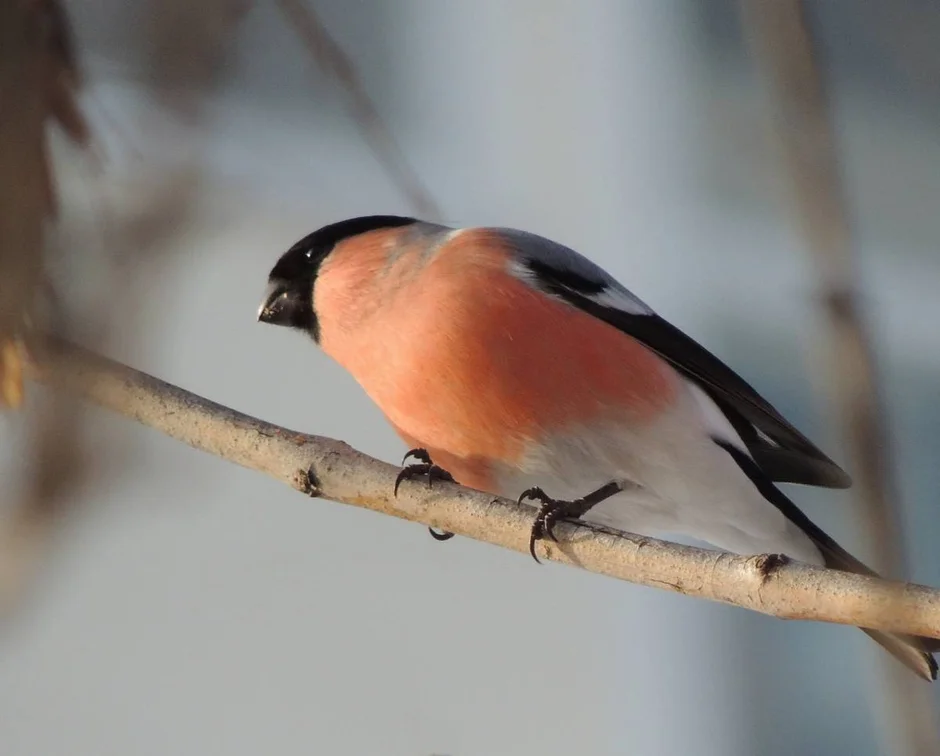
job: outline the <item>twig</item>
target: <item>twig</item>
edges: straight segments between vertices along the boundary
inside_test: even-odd
[[[134,419],[194,447],[271,476],[299,491],[429,525],[526,554],[533,513],[530,507],[451,484],[405,483],[396,498],[392,493],[397,468],[364,455],[339,441],[292,431],[240,413],[138,371],[57,340],[41,351],[31,369],[33,377]],[[940,590],[819,568],[773,556],[743,556],[684,546],[650,538],[565,522],[557,529],[560,543],[539,546],[545,558],[628,581],[731,604],[783,618],[824,621],[940,638]],[[885,602],[892,602],[892,613],[884,612]]]
[[[378,110],[362,84],[354,63],[320,21],[316,13],[301,0],[278,0],[281,10],[319,66],[331,75],[345,91],[349,99],[351,114],[379,162],[383,165],[390,178],[408,198],[419,216],[428,220],[438,220],[442,218],[441,210],[410,165],[398,143],[381,117]]]
[[[194,122],[202,115],[206,97],[213,89],[224,71],[227,57],[232,54],[237,28],[250,9],[252,0],[202,0],[198,3],[187,0],[151,0],[148,7],[146,33],[142,41],[148,57],[146,72],[151,87],[162,104],[178,117]]]
[[[876,385],[875,365],[856,295],[856,274],[849,219],[839,172],[837,151],[823,84],[815,64],[811,39],[798,1],[745,0],[760,60],[773,90],[780,141],[798,215],[817,274],[828,331],[825,348],[829,356],[830,398],[836,407],[853,459],[856,497],[864,508],[877,569],[895,576],[903,574],[902,549],[897,513],[891,504],[896,498],[888,460],[888,439]]]
[[[897,502],[898,496],[891,471],[889,438],[878,388],[875,362],[856,293],[856,269],[849,214],[841,179],[836,143],[823,79],[819,71],[804,3],[800,0],[741,0],[755,52],[771,88],[784,165],[790,181],[795,208],[818,278],[827,337],[822,347],[828,359],[829,402],[838,409],[838,416],[853,462],[856,498],[862,508],[874,565],[881,573],[896,577],[905,575],[904,552]],[[932,720],[930,702],[924,691],[915,689],[891,667],[884,688],[893,710],[894,741],[890,749],[892,753],[940,753],[940,737]],[[881,609],[887,615],[896,610],[891,598]]]
[[[80,314],[66,311],[43,271],[43,254],[57,238],[44,223],[55,211],[54,175],[45,139],[45,123],[55,121],[78,146],[87,146],[92,136],[76,101],[76,91],[82,77],[69,23],[62,0],[21,0],[0,4],[0,149],[0,347],[10,344],[7,338],[30,330],[29,325],[66,333],[65,325],[82,319],[87,327],[97,318],[101,327],[92,328],[100,345],[106,341],[108,327],[97,302]],[[28,487],[0,518],[0,608],[13,606],[43,563],[60,517],[75,498],[70,495],[94,461],[80,445],[80,418],[73,405],[58,395],[34,413],[29,439]],[[208,0],[202,3],[153,1],[148,22],[140,25],[142,36],[139,46],[148,52],[148,82],[159,101],[178,118],[194,123],[201,114],[202,99],[214,83],[234,39],[234,28],[248,8],[248,0]],[[193,209],[199,186],[199,163],[189,155],[191,144],[173,144],[174,161],[162,164],[158,182],[149,182],[150,195],[133,217],[114,227],[114,248],[121,251],[100,273],[113,276],[112,295],[102,301],[120,310],[118,296],[132,302],[140,276],[127,265],[149,252],[167,248],[170,235],[178,232]],[[12,376],[7,358],[0,366],[0,384],[7,389]],[[125,321],[140,309],[125,307]]]
[[[4,398],[16,405],[22,394],[17,392],[18,342],[38,319],[43,292],[52,288],[44,273],[44,260],[47,244],[45,225],[56,212],[55,178],[49,155],[46,127],[55,122],[76,146],[86,147],[91,135],[75,97],[81,77],[73,46],[70,25],[59,0],[31,0],[0,3],[0,190],[0,349],[4,354],[0,374]],[[80,454],[77,418],[69,403],[56,398],[36,413],[29,440],[29,477],[23,492],[6,507],[0,527],[0,601],[12,601],[48,546],[53,527],[68,492],[78,484],[79,466],[73,463]]]

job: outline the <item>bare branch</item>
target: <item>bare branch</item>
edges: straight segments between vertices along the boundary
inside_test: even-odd
[[[47,343],[31,368],[32,376],[138,421],[194,447],[271,476],[303,492],[429,525],[526,554],[533,513],[532,508],[455,485],[440,484],[429,490],[423,483],[404,483],[397,498],[392,493],[397,468],[364,455],[340,441],[292,431],[240,413],[138,371],[60,341]],[[543,557],[628,581],[731,604],[783,618],[824,621],[940,638],[940,590],[918,585],[896,583],[833,570],[827,570],[773,556],[743,556],[679,545],[650,538],[565,522],[556,529],[561,543],[540,545]]]

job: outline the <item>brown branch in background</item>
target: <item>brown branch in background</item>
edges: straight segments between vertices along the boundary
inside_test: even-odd
[[[52,168],[49,162],[46,127],[49,121],[58,122],[77,143],[87,142],[87,128],[74,99],[74,90],[79,78],[64,14],[56,3],[36,0],[0,3],[0,129],[0,302],[0,343],[22,331],[25,314],[31,309],[43,276],[43,223],[56,211]]]
[[[888,457],[889,442],[876,385],[876,371],[856,292],[856,273],[849,218],[839,171],[837,149],[823,83],[817,69],[813,47],[799,0],[745,0],[763,69],[773,89],[779,127],[778,133],[792,187],[796,209],[816,271],[828,328],[827,353],[831,355],[829,368],[832,390],[829,395],[843,425],[843,434],[851,452],[857,500],[864,507],[875,566],[884,573],[903,574],[904,570],[898,513],[892,502],[897,500]]]
[[[46,238],[43,225],[55,209],[54,177],[45,139],[45,122],[56,121],[75,142],[84,147],[91,137],[74,95],[81,78],[67,16],[58,0],[19,0],[0,4],[0,113],[0,230],[0,403],[22,399],[18,335],[37,292],[45,291],[56,322],[39,321],[53,330],[65,323],[81,322],[83,329],[94,334],[97,348],[107,345],[113,310],[125,313],[122,328],[133,328],[126,320],[139,311],[141,259],[169,250],[192,216],[203,182],[195,143],[179,142],[177,133],[171,132],[173,156],[145,172],[134,171],[132,186],[119,185],[104,210],[115,217],[107,218],[104,246],[116,252],[99,273],[104,283],[111,279],[107,300],[80,313],[60,311],[61,302],[43,276],[42,247],[55,251],[55,233]],[[173,118],[191,128],[198,126],[206,98],[218,82],[232,49],[236,29],[251,6],[251,0],[209,0],[196,4],[181,0],[150,0],[142,23],[130,31],[144,55],[144,78],[152,95]],[[0,521],[0,604],[22,594],[24,581],[34,573],[71,488],[94,460],[83,456],[77,442],[80,429],[74,407],[56,393],[31,419],[30,484],[21,500],[7,506]],[[303,3],[283,2],[282,9],[319,64],[335,78],[347,94],[355,120],[378,160],[423,217],[439,217],[440,211],[415,174],[364,89],[350,59]],[[147,140],[160,142],[159,125],[149,120],[134,130]],[[135,207],[128,213],[125,204],[128,195],[136,199]],[[108,451],[99,449],[97,458],[108,457]]]
[[[534,508],[452,484],[405,483],[395,497],[392,490],[398,469],[367,456],[336,440],[299,433],[245,415],[143,373],[61,341],[50,341],[37,353],[32,376],[59,390],[74,394],[133,419],[196,448],[273,477],[299,491],[435,527],[527,554]],[[623,580],[727,603],[783,618],[825,621],[940,638],[940,590],[909,584],[901,584],[835,570],[828,570],[772,556],[746,556],[690,547],[565,521],[556,528],[560,543],[539,542],[543,557]],[[883,611],[889,601],[893,611]]]
[[[197,119],[206,95],[217,84],[232,49],[235,29],[251,7],[251,0],[151,0],[149,9],[150,17],[145,43],[148,56],[147,72],[150,86],[164,106],[182,117]]]
[[[802,0],[742,0],[747,33],[772,93],[778,136],[797,214],[817,276],[827,338],[821,348],[828,357],[829,401],[837,410],[844,438],[850,451],[856,497],[862,507],[870,550],[878,570],[890,576],[905,575],[897,490],[891,475],[890,444],[877,384],[877,370],[856,291],[856,268],[848,210],[840,175],[838,152],[827,98]],[[893,668],[887,669],[889,686],[885,689],[893,709],[894,743],[891,753],[940,753],[940,739],[933,723],[930,700],[925,691],[913,689]],[[888,615],[897,609],[891,601],[882,608]]]
[[[81,147],[90,141],[90,133],[74,97],[81,78],[70,28],[63,5],[55,0],[18,0],[0,5],[0,179],[0,397],[18,397],[16,375],[18,349],[10,349],[10,337],[20,338],[28,320],[62,333],[64,324],[78,322],[94,335],[99,348],[108,342],[113,308],[124,312],[123,327],[128,328],[127,318],[139,312],[140,287],[144,285],[142,258],[166,251],[192,214],[200,187],[200,169],[183,144],[175,143],[173,157],[143,175],[135,171],[134,178],[143,182],[130,194],[125,185],[114,197],[119,203],[132,193],[139,201],[132,213],[123,212],[118,223],[109,223],[105,244],[118,253],[96,273],[112,279],[109,297],[81,312],[66,312],[43,273],[43,253],[75,253],[73,249],[56,249],[56,233],[46,234],[48,219],[55,209],[54,176],[45,139],[46,122],[54,121]],[[108,452],[99,448],[96,458],[87,457],[79,443],[81,427],[75,403],[55,393],[30,411],[28,484],[22,496],[0,513],[0,601],[7,605],[19,597],[49,548],[49,539],[81,480]],[[147,52],[147,82],[156,100],[176,118],[192,127],[198,120],[205,97],[215,83],[231,45],[234,29],[248,7],[248,0],[210,0],[200,3],[161,0],[153,2],[138,45]],[[40,294],[53,320],[27,316]],[[155,137],[150,122],[138,130],[146,137]],[[121,298],[134,305],[121,308]]]
[[[76,145],[86,147],[90,139],[90,131],[76,100],[76,95],[81,86],[83,77],[78,62],[70,22],[59,0],[30,0],[37,13],[36,22],[41,26],[45,39],[44,47],[47,55],[45,86],[50,116]]]
[[[190,127],[198,127],[206,101],[220,81],[226,64],[232,55],[237,28],[251,7],[251,0],[204,0],[195,3],[188,0],[152,0],[148,5],[145,32],[140,41],[146,53],[145,81],[151,94],[168,114]],[[167,251],[197,208],[202,176],[199,155],[193,155],[193,143],[173,144],[173,153],[146,176],[147,209],[123,220],[109,240],[109,245],[116,250],[131,250],[132,254],[116,261],[138,265],[143,254]],[[122,266],[118,273],[122,288],[132,302],[137,293],[126,277],[135,273],[132,266]],[[138,132],[144,139],[157,136],[151,123],[141,123]]]
[[[22,399],[20,340],[24,339],[39,316],[40,305],[51,289],[43,268],[46,249],[45,226],[56,211],[56,194],[47,138],[47,124],[56,123],[77,146],[87,146],[89,131],[76,99],[76,91],[81,79],[72,41],[69,23],[61,4],[53,0],[22,0],[0,3],[0,205],[0,387],[0,404],[17,405]],[[37,409],[29,433],[30,462],[24,492],[3,508],[0,535],[0,599],[11,599],[44,552],[52,524],[78,481],[78,466],[73,463],[80,455],[74,402],[57,395]]]
[[[382,164],[391,179],[407,197],[419,216],[429,220],[441,220],[441,210],[412,167],[366,91],[353,62],[320,21],[315,11],[302,0],[278,0],[281,10],[321,69],[333,77],[346,93],[351,114],[378,161]]]

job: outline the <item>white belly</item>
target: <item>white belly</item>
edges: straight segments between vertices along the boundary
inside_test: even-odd
[[[569,500],[578,498],[613,480],[628,481],[641,487],[612,497],[591,510],[583,519],[617,529],[645,535],[685,534],[724,550],[743,554],[782,553],[805,562],[823,564],[820,552],[806,535],[765,499],[729,455],[709,437],[707,421],[697,400],[690,391],[679,405],[653,424],[639,429],[614,420],[558,437],[530,450],[522,468],[501,468],[496,477],[499,493],[512,499],[531,486],[541,486],[550,497]]]

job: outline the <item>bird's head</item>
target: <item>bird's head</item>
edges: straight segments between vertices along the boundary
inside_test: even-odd
[[[265,323],[293,328],[306,332],[317,342],[320,338],[320,327],[315,304],[315,290],[325,263],[340,249],[346,249],[351,253],[376,233],[418,223],[417,219],[395,216],[363,216],[325,226],[304,237],[283,254],[269,274],[267,291],[258,311],[258,320]]]

